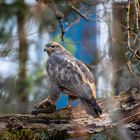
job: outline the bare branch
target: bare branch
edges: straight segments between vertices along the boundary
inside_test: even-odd
[[[42,3],[43,3],[49,7],[53,12],[59,24],[61,31],[61,41],[64,42],[64,37],[65,31],[63,23],[63,19],[64,15],[58,8],[57,5],[54,0],[47,0],[49,1],[45,0],[37,0],[38,4],[39,2]]]
[[[130,29],[130,5],[131,5],[129,0],[127,8],[127,29]],[[130,48],[130,30],[127,30],[128,42],[128,48]]]
[[[71,8],[73,10],[81,17],[87,21],[89,21],[88,17],[84,14],[82,13],[80,13],[82,12],[73,5],[69,3],[69,5]]]
[[[127,64],[128,69],[132,74],[133,71],[132,70],[131,61],[128,61]]]
[[[134,0],[135,5],[134,3],[135,10],[136,20],[136,32],[138,32],[139,26],[139,7],[140,9],[138,0]]]

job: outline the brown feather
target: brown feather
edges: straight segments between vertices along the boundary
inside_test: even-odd
[[[69,95],[69,98],[73,101],[77,99],[79,99],[75,96]]]

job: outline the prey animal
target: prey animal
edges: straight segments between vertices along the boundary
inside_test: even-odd
[[[91,115],[94,117],[99,117],[102,112],[101,108],[100,107],[95,100],[96,96],[95,80],[92,74],[89,70],[86,65],[77,59],[60,44],[56,42],[50,42],[45,45],[44,50],[48,53],[49,57],[47,61],[46,68],[48,75],[50,79],[53,84],[53,88],[56,90],[44,101],[44,103],[48,100],[47,105],[49,101],[49,104],[54,105],[56,101],[59,97],[60,93],[64,92],[69,95],[70,98],[79,98],[87,114]],[[68,102],[68,108],[69,106],[69,100]]]

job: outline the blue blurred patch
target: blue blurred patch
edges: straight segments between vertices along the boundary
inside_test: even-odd
[[[58,109],[60,109],[66,107],[68,99],[68,96],[63,94],[62,94],[56,103],[57,110]]]
[[[57,109],[61,109],[66,107],[68,99],[68,96],[63,94],[62,94],[56,103],[56,105]],[[78,106],[80,103],[79,99],[78,99],[74,101],[70,101],[70,105],[73,107],[74,106]]]

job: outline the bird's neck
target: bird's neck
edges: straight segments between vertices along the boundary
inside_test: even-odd
[[[50,56],[54,54],[58,54],[56,53],[61,54],[66,54],[71,55],[71,53],[64,49],[65,50],[58,50],[54,52],[53,51],[50,55],[48,52],[49,57]]]

